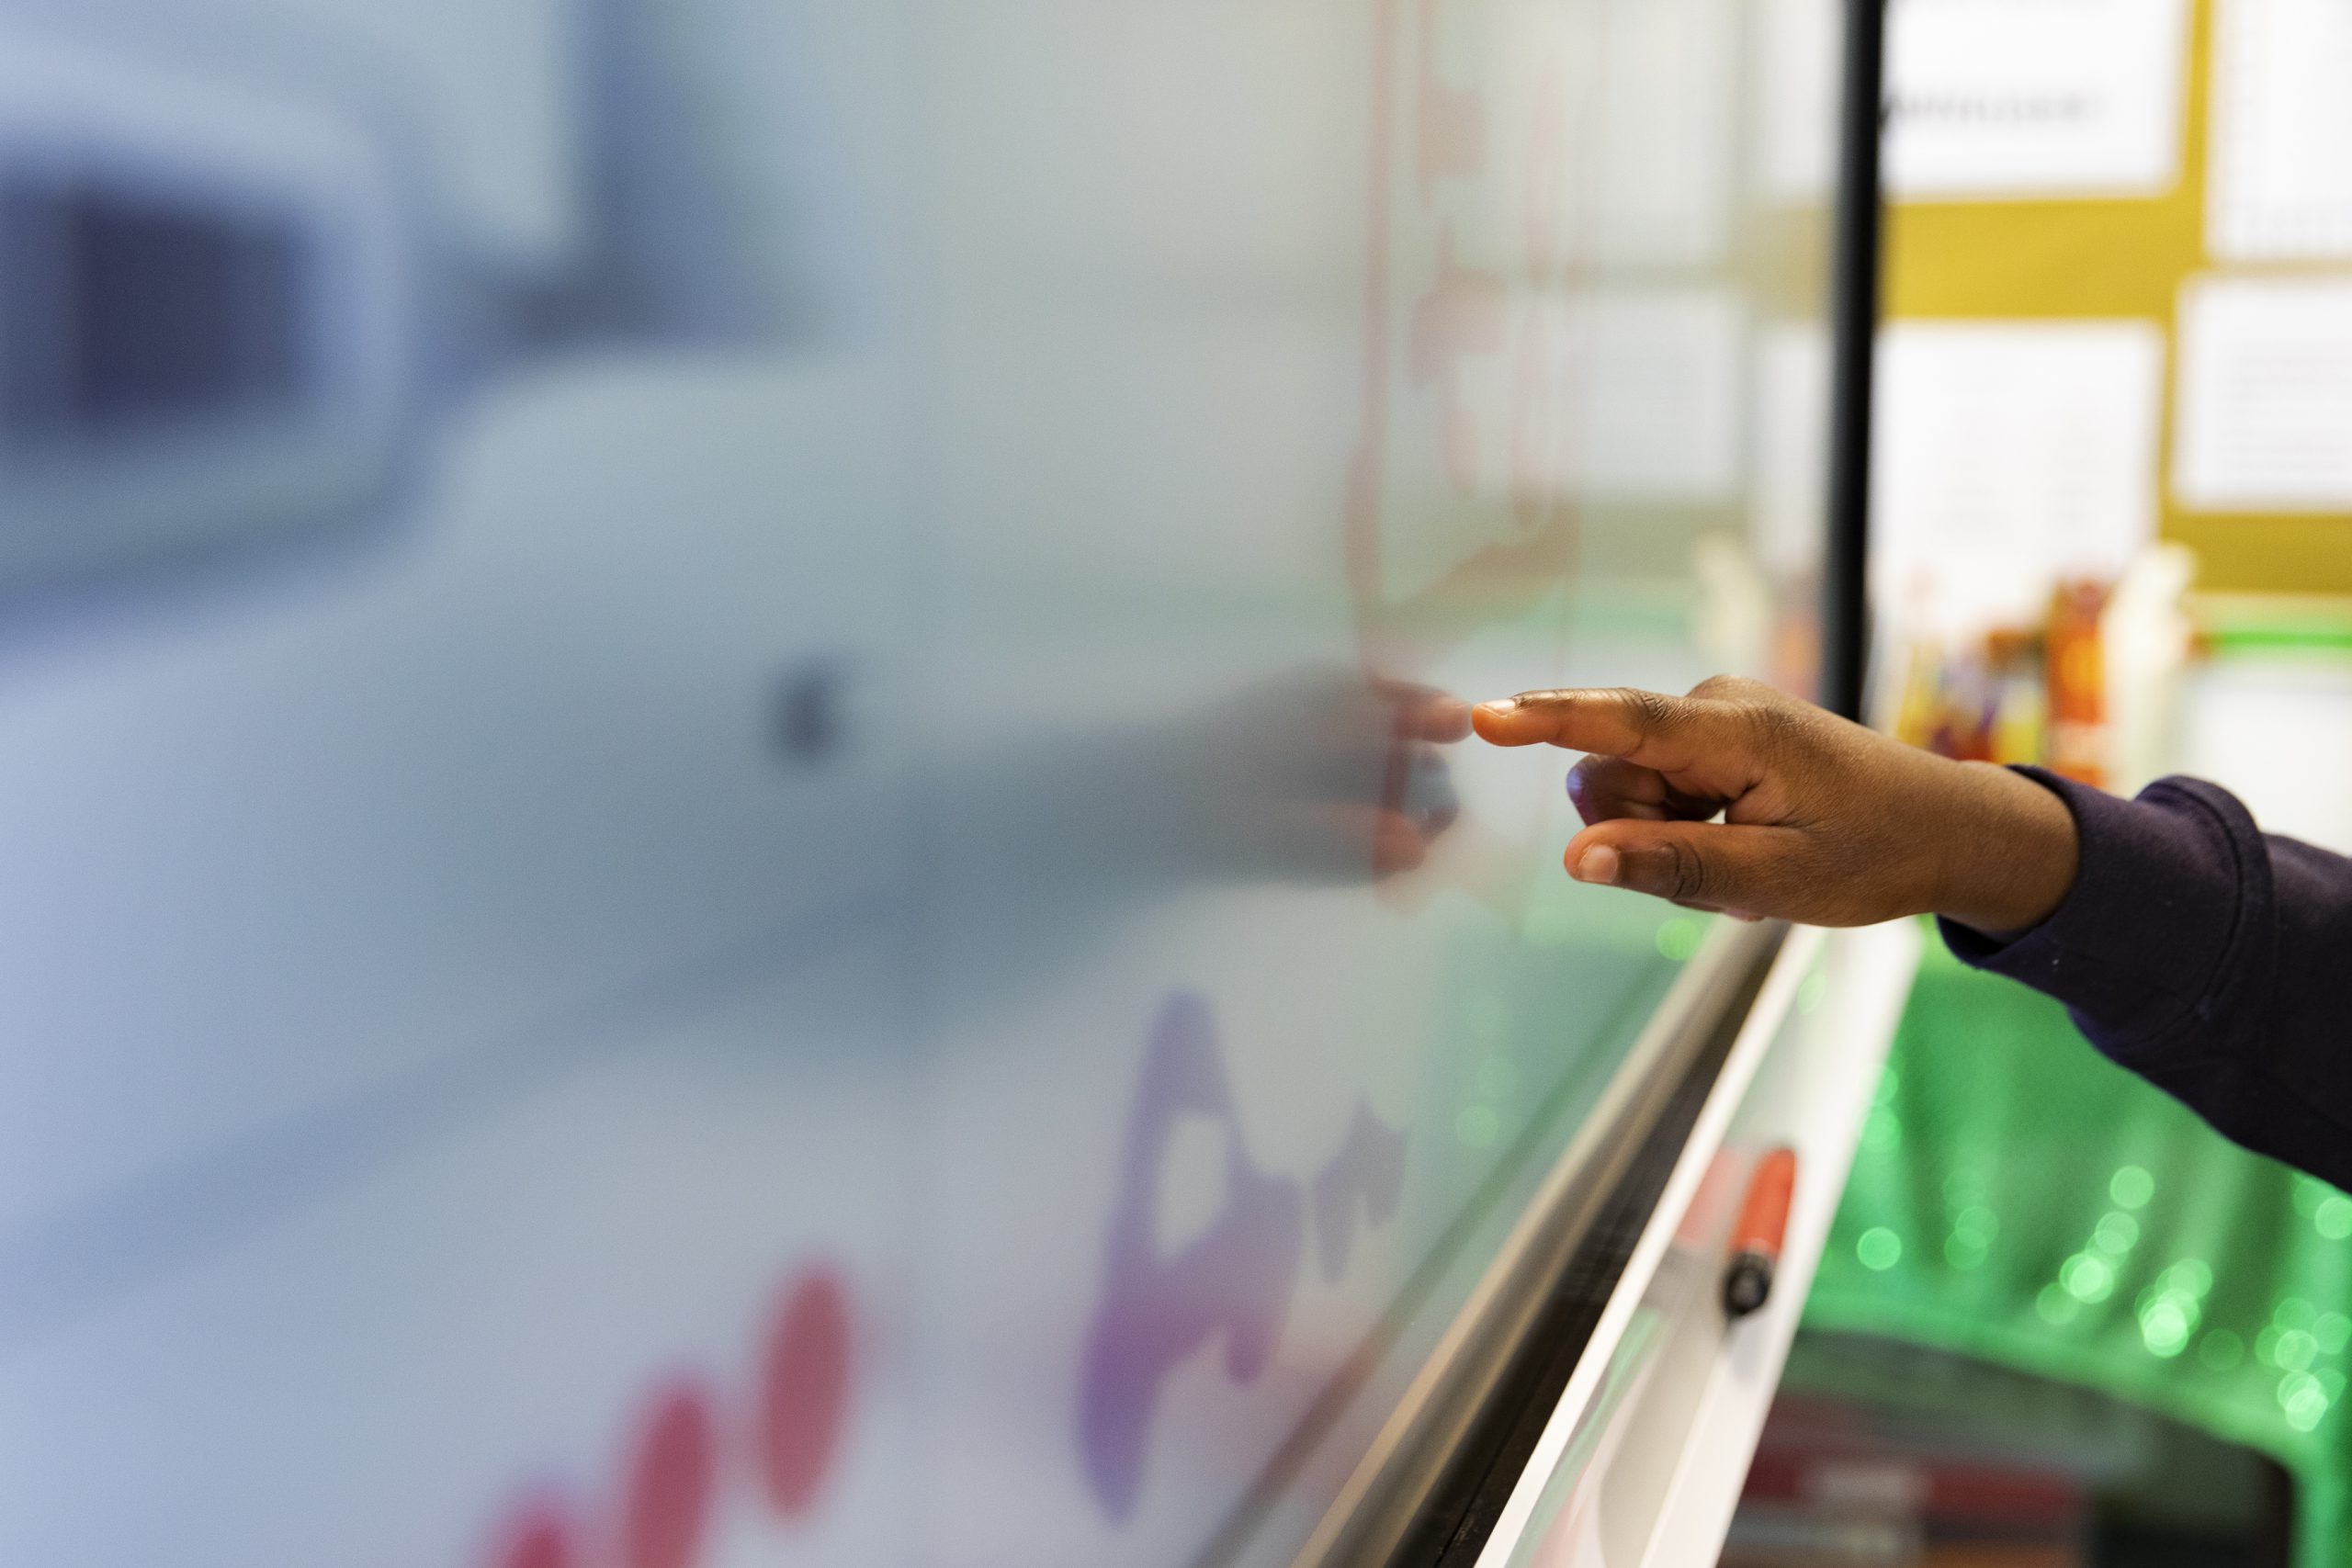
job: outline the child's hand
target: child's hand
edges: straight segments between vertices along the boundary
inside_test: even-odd
[[[1535,692],[1480,705],[1473,715],[1477,734],[1498,746],[1548,743],[1589,753],[1573,770],[1567,785],[1587,827],[1567,847],[1566,866],[1579,880],[1640,890],[1691,907],[1833,926],[1860,925],[1931,911],[1994,934],[2019,931],[2046,919],[2074,884],[2078,854],[2074,819],[2060,797],[2029,779],[1991,764],[1953,762],[1894,741],[1758,682],[1717,676],[1680,698],[1630,689]]]

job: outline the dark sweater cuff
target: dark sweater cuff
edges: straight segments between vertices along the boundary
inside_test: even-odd
[[[2267,896],[2260,836],[2242,805],[2225,792],[2197,781],[2166,778],[2127,801],[2036,768],[2016,769],[2052,791],[2066,804],[2077,825],[2080,856],[2076,884],[2044,923],[2006,942],[1945,920],[1941,931],[1951,950],[1966,964],[2019,980],[2067,1004],[2104,1049],[2119,1056],[2193,1053],[2212,1043],[2199,1022],[2211,1013],[2231,945],[2244,931],[2248,900]]]

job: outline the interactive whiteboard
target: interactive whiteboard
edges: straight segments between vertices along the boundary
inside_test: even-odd
[[[1810,686],[1818,657],[1837,17],[1817,0],[0,0],[0,1561],[60,1568],[676,1568],[807,1564],[1286,1563],[1308,1538],[1703,933],[1699,919],[1566,881],[1566,757],[1465,746],[1460,701],[1574,681],[1680,687],[1724,668]]]

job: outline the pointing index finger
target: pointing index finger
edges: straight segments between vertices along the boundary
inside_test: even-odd
[[[1476,733],[1492,744],[1513,747],[1544,744],[1625,759],[1643,766],[1671,773],[1690,767],[1702,753],[1736,742],[1736,728],[1713,704],[1634,689],[1586,689],[1530,692],[1477,706],[1472,717]]]

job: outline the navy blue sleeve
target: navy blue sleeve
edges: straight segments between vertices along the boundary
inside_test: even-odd
[[[2181,1100],[2234,1142],[2352,1190],[2352,860],[2259,831],[2245,807],[2226,791],[2202,781],[2169,777],[2128,802],[2035,769],[2021,769],[2064,799],[2080,831],[2080,873],[2068,897],[2042,924],[2007,942],[1945,921],[1944,940],[1964,963],[2019,980],[2063,1001],[2089,1040],[2110,1058]]]

